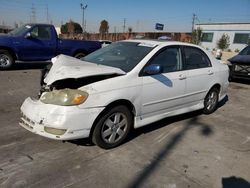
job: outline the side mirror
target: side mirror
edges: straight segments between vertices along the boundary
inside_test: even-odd
[[[143,73],[146,75],[154,75],[162,73],[162,66],[157,64],[152,64],[144,68]]]
[[[25,38],[27,39],[32,38],[32,36],[30,32],[28,32],[27,34],[26,32]]]

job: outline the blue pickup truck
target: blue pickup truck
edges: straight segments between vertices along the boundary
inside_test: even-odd
[[[57,35],[56,31],[53,25],[45,24],[27,24],[7,34],[0,35],[0,70],[10,69],[16,61],[46,61],[59,54],[63,54],[71,56],[78,58],[81,58],[90,53],[102,47],[99,41],[83,41],[77,40],[59,39]]]

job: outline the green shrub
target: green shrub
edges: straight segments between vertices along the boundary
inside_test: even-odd
[[[238,53],[239,51],[238,47],[236,50],[235,48],[235,52]]]
[[[224,33],[218,41],[217,43],[217,47],[222,50],[224,50],[228,48],[230,44],[230,37],[226,34]]]

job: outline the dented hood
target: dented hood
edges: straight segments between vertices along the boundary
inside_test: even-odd
[[[49,85],[58,80],[66,79],[71,78],[82,78],[92,76],[107,75],[116,74],[121,75],[126,74],[125,72],[118,68],[90,63],[65,55],[60,55],[52,59],[53,64],[49,72],[45,78],[44,81],[47,85]]]

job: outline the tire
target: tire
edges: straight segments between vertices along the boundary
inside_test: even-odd
[[[229,82],[233,81],[234,77],[233,79],[233,67],[231,66],[229,66],[229,76],[228,81],[231,81]]]
[[[228,80],[229,82],[233,82],[234,80],[234,79],[230,74]]]
[[[117,106],[107,110],[99,119],[97,122],[92,135],[92,139],[93,143],[100,147],[104,149],[110,149],[115,147],[121,144],[126,138],[131,129],[133,120],[131,119],[133,118],[131,113],[126,106]]]
[[[87,55],[83,52],[79,52],[74,55],[75,58],[83,60],[83,58]]]
[[[204,100],[204,106],[203,113],[206,114],[210,114],[214,112],[217,108],[218,107],[219,91],[218,89],[214,87],[214,88],[211,89],[206,96]]]
[[[46,64],[45,69],[44,67],[41,71],[40,84],[41,86],[44,85],[44,78],[46,77],[52,66],[52,63],[51,63],[47,65]]]
[[[5,50],[0,50],[0,70],[5,70],[10,69],[13,65],[15,61],[14,60],[14,59],[9,51]]]

